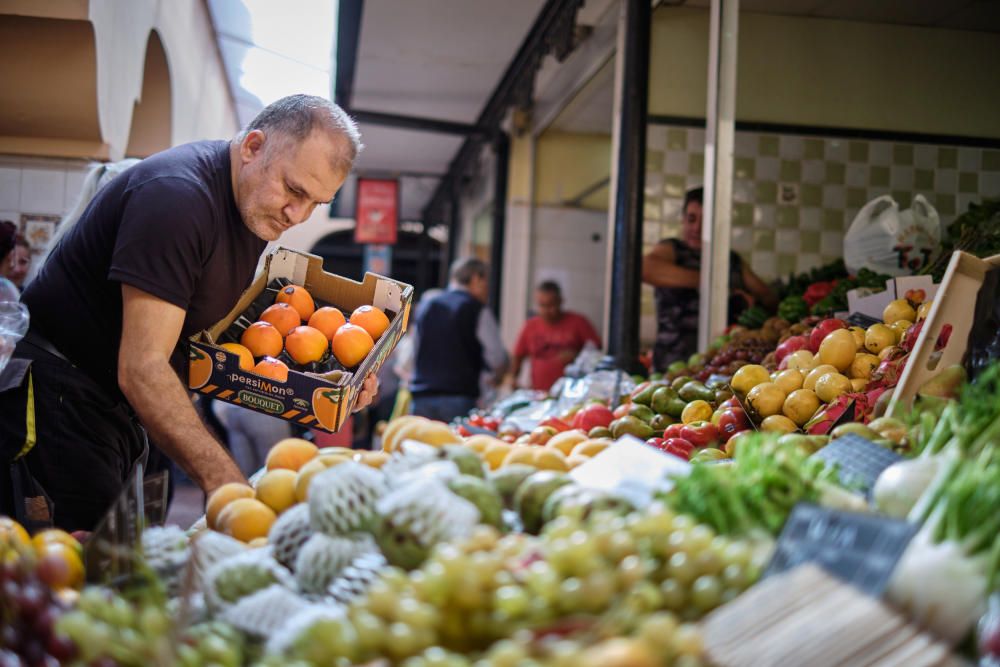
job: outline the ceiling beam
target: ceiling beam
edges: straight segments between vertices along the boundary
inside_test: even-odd
[[[353,97],[354,80],[356,69],[363,8],[363,0],[340,0],[338,10],[336,59],[336,73],[334,99],[335,103],[344,108],[349,108]]]
[[[410,130],[433,132],[464,136],[486,135],[484,128],[471,124],[430,118],[356,109],[349,109],[350,115],[358,122]]]

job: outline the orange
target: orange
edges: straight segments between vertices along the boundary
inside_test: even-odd
[[[389,326],[390,323],[388,318],[383,311],[373,306],[365,305],[357,308],[352,314],[350,318],[350,323],[361,327],[367,331],[373,340],[378,340]]]
[[[345,324],[336,333],[332,341],[332,351],[338,361],[346,367],[351,368],[363,361],[374,345],[372,337],[365,328],[352,324]]]
[[[319,449],[312,443],[300,438],[285,438],[277,443],[269,450],[266,460],[266,466],[268,470],[281,469],[286,469],[297,471],[306,463],[316,457]]]
[[[278,468],[264,474],[257,483],[255,497],[277,513],[281,513],[296,503],[295,486],[297,474],[294,470]]]
[[[286,303],[292,306],[299,314],[301,321],[309,321],[315,310],[315,304],[311,295],[304,287],[296,285],[290,285],[281,289],[278,294],[276,300],[277,303]]]
[[[189,388],[194,389],[200,388],[206,384],[211,376],[213,366],[211,358],[203,351],[193,346],[189,346]]]
[[[301,324],[301,319],[297,310],[287,303],[281,302],[272,305],[265,309],[261,315],[259,321],[267,322],[273,325],[279,332],[283,336],[287,336],[290,331]]]
[[[262,376],[267,377],[280,382],[287,382],[289,369],[285,363],[271,356],[267,356],[257,363],[252,372]]]
[[[224,343],[220,346],[226,350],[237,355],[239,360],[239,366],[241,370],[252,371],[254,365],[254,358],[252,353],[246,346],[236,343]]]
[[[218,528],[223,532],[240,541],[249,542],[259,537],[266,537],[276,518],[275,512],[262,502],[254,498],[239,498],[228,504],[219,515],[217,522]]]
[[[249,349],[254,357],[275,356],[279,355],[283,348],[283,338],[279,330],[268,322],[259,321],[251,325],[244,331],[240,341],[242,345]]]
[[[82,546],[78,540],[70,534],[60,529],[51,528],[43,530],[35,534],[32,538],[32,543],[36,551],[40,553],[44,549],[46,545],[53,543],[60,543],[76,551],[82,556]]]
[[[321,331],[326,337],[329,342],[332,339],[337,330],[347,322],[343,314],[339,309],[327,306],[317,309],[309,319],[308,325]]]
[[[285,342],[285,349],[295,362],[301,364],[306,364],[320,360],[326,355],[329,343],[327,337],[319,330],[310,326],[297,326],[288,333]]]
[[[314,390],[311,403],[313,412],[320,426],[330,431],[334,431],[337,426],[337,420],[340,396],[339,391],[323,387],[319,387]]]
[[[209,497],[206,506],[206,520],[209,528],[215,528],[217,524],[217,519],[219,514],[226,505],[235,500],[241,498],[252,498],[254,495],[254,489],[246,484],[233,482],[225,484],[216,489]]]

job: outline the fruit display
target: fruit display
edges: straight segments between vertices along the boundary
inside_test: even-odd
[[[370,305],[359,306],[347,318],[340,309],[330,305],[318,305],[307,289],[298,285],[286,285],[277,289],[272,301],[254,320],[252,311],[264,304],[256,303],[245,315],[252,323],[242,328],[236,325],[223,336],[230,339],[221,346],[240,357],[240,368],[280,381],[287,380],[288,368],[322,374],[337,369],[354,369],[363,361],[390,325],[390,319],[382,310]],[[269,299],[274,290],[267,290],[258,301]]]

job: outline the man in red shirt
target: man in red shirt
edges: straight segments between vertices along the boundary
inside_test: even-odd
[[[562,297],[559,285],[551,281],[544,281],[536,288],[535,297],[538,315],[529,319],[522,328],[515,347],[512,371],[512,377],[516,382],[525,359],[529,357],[531,365],[531,385],[533,389],[547,391],[562,376],[566,365],[574,359],[589,340],[600,348],[600,338],[587,318],[579,314],[562,310]]]

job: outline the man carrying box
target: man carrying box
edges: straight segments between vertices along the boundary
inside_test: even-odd
[[[316,205],[332,200],[349,173],[362,144],[356,125],[337,105],[318,97],[295,95],[269,105],[232,141],[202,141],[175,147],[142,161],[103,187],[22,296],[31,313],[31,328],[0,381],[0,512],[53,523],[67,530],[92,529],[117,496],[125,479],[146,453],[145,431],[207,494],[226,483],[245,481],[239,469],[198,418],[186,391],[187,338],[226,316],[250,282],[263,249],[288,229],[308,219]],[[377,389],[377,379],[369,377],[355,410],[368,405]],[[54,516],[37,516],[43,492],[54,502]]]

